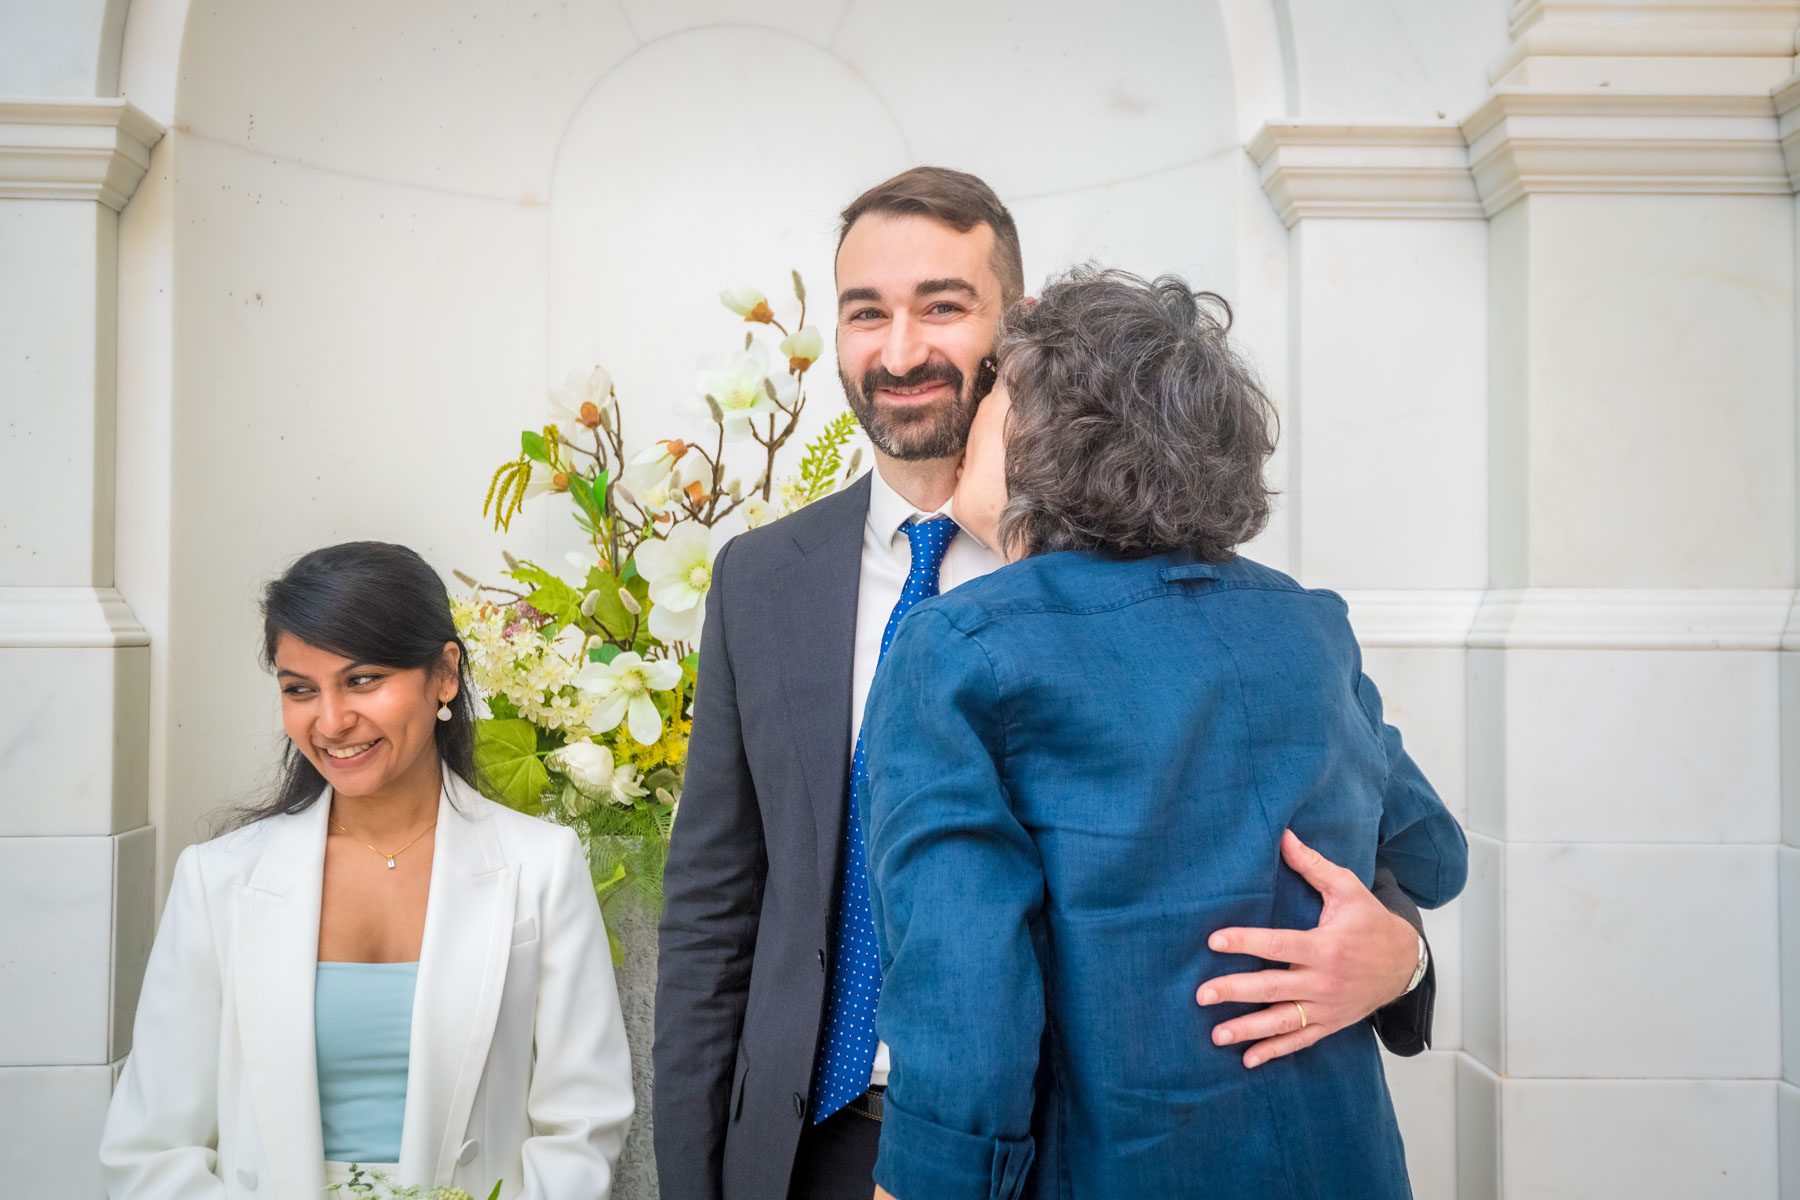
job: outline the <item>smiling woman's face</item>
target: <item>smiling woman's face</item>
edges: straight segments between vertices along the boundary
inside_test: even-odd
[[[396,668],[359,663],[282,633],[274,657],[285,732],[339,795],[356,797],[380,795],[421,781],[436,772],[436,709],[456,693],[455,661],[458,652],[453,642],[446,647],[447,672]]]

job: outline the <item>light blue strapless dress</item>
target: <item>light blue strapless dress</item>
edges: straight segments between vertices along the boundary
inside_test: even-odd
[[[315,1032],[320,1110],[325,1158],[345,1163],[395,1163],[399,1160],[409,1066],[411,1025],[418,963],[370,963],[318,962],[315,991]]]

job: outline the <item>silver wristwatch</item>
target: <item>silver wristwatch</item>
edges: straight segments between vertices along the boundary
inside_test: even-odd
[[[1418,956],[1416,965],[1411,977],[1402,995],[1410,995],[1420,984],[1426,975],[1430,962],[1429,951],[1425,940],[1422,935],[1418,935]]]

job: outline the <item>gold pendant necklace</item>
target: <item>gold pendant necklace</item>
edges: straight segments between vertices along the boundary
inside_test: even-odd
[[[396,858],[409,849],[434,829],[437,823],[436,819],[422,832],[398,850],[391,853],[385,852],[369,843],[358,838],[333,817],[329,820],[338,830],[382,857],[388,869],[396,869]]]

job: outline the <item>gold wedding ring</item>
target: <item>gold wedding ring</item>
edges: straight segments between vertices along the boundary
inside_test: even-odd
[[[1308,1023],[1306,1014],[1302,1005],[1299,1001],[1295,1000],[1289,1002],[1293,1003],[1299,1016],[1299,1028],[1302,1029],[1306,1028]]]

